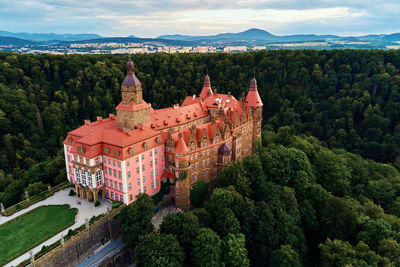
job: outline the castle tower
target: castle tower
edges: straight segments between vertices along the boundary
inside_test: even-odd
[[[213,95],[213,90],[212,92],[211,86],[210,79],[207,72],[205,77],[202,92],[201,90],[200,96],[202,99],[206,99],[208,96]]]
[[[175,147],[175,191],[176,195],[175,202],[176,206],[181,208],[185,210],[190,210],[190,192],[189,165],[188,148],[181,135]]]
[[[254,120],[253,127],[253,140],[260,140],[261,136],[262,116],[262,108],[263,104],[259,94],[258,92],[257,83],[255,77],[253,77],[249,91],[246,97],[245,102],[246,108],[248,108],[248,112],[252,112],[253,122]]]
[[[230,162],[231,158],[231,151],[229,147],[228,147],[225,143],[221,145],[218,151],[218,172],[220,172],[224,166],[225,166]]]
[[[150,120],[150,106],[143,100],[142,95],[142,89],[141,84],[139,80],[135,75],[133,62],[130,60],[126,63],[127,73],[121,87],[122,99],[121,103],[116,107],[117,115],[117,120],[118,128],[123,129],[134,129],[137,125]]]

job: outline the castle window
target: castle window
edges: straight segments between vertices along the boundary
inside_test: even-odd
[[[122,190],[122,185],[123,184],[119,183],[119,189]]]
[[[157,177],[158,175],[158,170],[156,168],[155,173]]]
[[[114,152],[114,156],[117,157],[119,156],[119,151],[115,150]]]
[[[116,170],[113,170],[114,177],[116,178],[117,177],[117,173]]]
[[[151,183],[151,188],[154,188],[154,182]]]
[[[116,163],[114,159],[113,162],[113,166],[116,166]]]
[[[128,160],[126,163],[127,167],[131,166],[130,165],[130,162]]]
[[[146,187],[144,187],[143,190],[144,193],[146,193]]]
[[[121,164],[122,163],[118,162],[118,167],[121,168]]]
[[[71,161],[71,156],[68,156],[68,161]]]
[[[139,161],[139,157],[136,157],[136,163],[140,162]]]
[[[95,160],[96,164],[99,164],[99,158],[96,158]]]
[[[133,155],[134,153],[134,149],[132,148],[131,147],[128,151],[129,154]]]
[[[106,177],[105,182],[106,186],[108,186],[108,179]]]
[[[118,173],[118,178],[121,179],[122,177],[120,170]]]
[[[111,165],[111,161],[112,160],[108,159],[108,164]]]
[[[155,149],[154,152],[155,155],[157,155],[157,149]]]
[[[154,175],[153,176],[153,171],[151,171],[150,176],[152,179]]]
[[[109,169],[109,176],[112,176],[112,169]]]
[[[143,160],[144,160],[145,157],[143,153],[141,156],[142,161]]]
[[[120,201],[123,202],[123,195],[120,196]]]
[[[132,194],[130,194],[129,197],[130,201],[134,200],[133,199]]]
[[[152,151],[150,151],[149,154],[150,158],[152,155]]]
[[[78,168],[76,168],[75,171],[75,178],[77,182],[80,182],[80,172]]]
[[[104,152],[105,154],[109,154],[110,151],[109,148],[104,148]]]
[[[137,181],[137,185],[140,185],[140,178],[138,178]]]
[[[86,185],[86,174],[84,170],[84,169],[81,170],[82,180],[82,184],[85,185]]]
[[[114,188],[117,189],[118,189],[118,184],[115,180],[114,182]]]
[[[155,159],[155,165],[158,165],[158,159]]]
[[[128,190],[131,190],[131,183],[129,183],[128,186]]]
[[[106,195],[107,199],[109,196],[109,192],[110,191],[106,190]]]
[[[142,171],[145,171],[145,165],[142,165]]]
[[[68,143],[71,144],[72,142],[72,138],[70,136],[68,139]]]
[[[158,179],[157,181],[156,179],[156,187],[158,187],[159,183]]]
[[[88,183],[90,187],[94,187],[93,186],[92,176],[90,172],[88,172]]]
[[[111,198],[114,199],[114,194],[115,193],[111,192]]]
[[[162,160],[164,163],[165,159],[165,156],[163,154],[162,156]]]
[[[130,172],[127,173],[128,178],[132,177],[131,176]]]
[[[145,183],[145,176],[143,176],[142,182]]]
[[[150,161],[150,167],[154,166],[153,165],[153,161]]]
[[[118,202],[119,198],[119,197],[117,193],[115,195],[115,200],[117,200]]]

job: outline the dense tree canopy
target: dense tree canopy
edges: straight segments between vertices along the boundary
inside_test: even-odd
[[[186,95],[198,94],[202,86],[205,70],[208,69],[213,89],[239,97],[247,91],[254,70],[264,105],[262,143],[254,154],[241,161],[229,164],[219,175],[217,187],[203,204],[206,186],[192,189],[199,194],[191,200],[198,208],[190,212],[167,216],[159,234],[152,234],[153,228],[150,221],[155,206],[149,197],[139,195],[139,200],[121,210],[122,239],[133,249],[137,249],[138,265],[193,265],[258,266],[341,266],[345,265],[368,266],[400,265],[400,177],[399,173],[400,123],[400,52],[372,50],[293,51],[280,50],[233,54],[167,54],[133,55],[136,73],[142,83],[144,99],[156,108],[166,107],[183,100]],[[84,119],[93,119],[115,112],[115,107],[121,99],[120,85],[124,77],[126,56],[100,55],[77,55],[61,56],[0,53],[0,199],[7,207],[23,199],[25,189],[35,193],[46,184],[53,185],[65,180],[65,171],[62,144],[67,132],[81,125]],[[159,248],[166,242],[171,244],[171,255],[176,255],[175,261]],[[145,258],[147,247],[153,251],[151,259]]]

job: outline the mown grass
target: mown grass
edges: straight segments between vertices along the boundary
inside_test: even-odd
[[[74,223],[76,215],[78,211],[76,208],[70,209],[70,205],[52,205],[50,206],[41,206],[6,223],[0,226],[0,266],[8,262],[48,239]]]

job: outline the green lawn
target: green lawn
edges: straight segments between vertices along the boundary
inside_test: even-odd
[[[8,262],[46,240],[74,223],[77,212],[77,208],[70,209],[69,205],[54,205],[52,206],[45,206],[39,207],[4,224],[0,226],[0,266]]]

